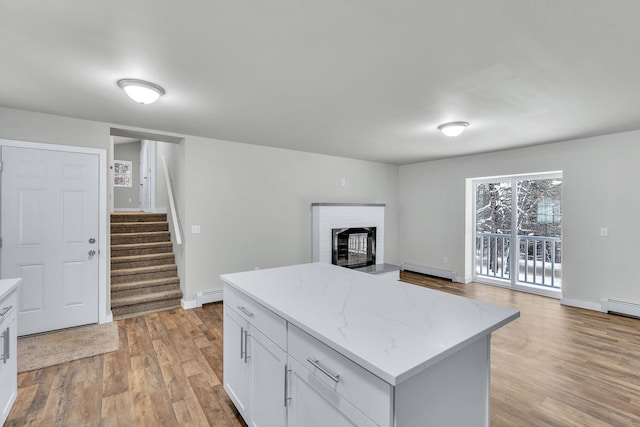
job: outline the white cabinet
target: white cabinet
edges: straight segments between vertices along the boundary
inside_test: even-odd
[[[286,426],[285,387],[286,352],[275,341],[286,343],[286,322],[250,299],[225,287],[224,328],[224,387],[248,425],[257,427]],[[272,332],[270,336],[262,332]]]
[[[224,388],[248,425],[258,427],[287,426],[292,427],[323,426],[365,426],[388,425],[391,419],[391,386],[296,327],[290,324],[250,298],[225,285],[224,328]],[[341,373],[334,375],[332,370]]]
[[[289,361],[288,384],[290,398],[288,404],[288,427],[347,427],[360,426],[365,427],[377,425],[332,388],[325,384],[322,380],[296,360],[290,357]]]
[[[319,387],[313,387],[319,393],[321,389],[320,384],[327,388],[335,395],[330,401],[340,402],[338,410],[348,407],[342,401],[349,402],[368,419],[373,420],[376,425],[389,425],[392,417],[392,390],[390,385],[344,356],[292,324],[288,324],[288,345],[289,363],[293,366],[303,366],[310,374],[299,372],[293,376],[296,381],[307,382],[307,386],[301,386],[302,390],[317,383]],[[291,386],[291,398],[299,401],[302,397],[296,396],[296,386]],[[366,425],[365,421],[360,421],[357,425]],[[303,377],[309,380],[303,381]]]
[[[251,372],[250,388],[251,398],[249,425],[257,427],[286,426],[285,387],[286,352],[280,348],[258,330],[250,327],[249,340]]]
[[[250,386],[250,366],[247,362],[248,356],[246,352],[247,344],[248,322],[243,319],[226,305],[224,307],[224,323],[223,327],[224,339],[223,358],[224,380],[224,387],[233,402],[238,410],[245,419],[249,419],[248,405],[250,398],[249,388]]]
[[[0,411],[0,425],[4,424],[15,401],[17,394],[17,287],[13,286],[10,290],[3,295],[2,292],[2,286],[0,286]]]

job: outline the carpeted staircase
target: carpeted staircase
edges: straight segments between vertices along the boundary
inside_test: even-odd
[[[119,212],[111,215],[111,307],[114,318],[123,318],[150,312],[180,307],[182,294],[166,215],[140,212]]]

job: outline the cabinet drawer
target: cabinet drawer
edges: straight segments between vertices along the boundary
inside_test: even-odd
[[[300,329],[289,323],[288,332],[288,353],[310,371],[319,379],[338,393],[379,425],[389,425],[391,421],[392,392],[390,385],[360,366]]]
[[[286,321],[263,306],[254,300],[225,284],[223,291],[223,296],[224,304],[236,312],[285,351],[287,348],[287,337],[286,332],[287,328]]]
[[[5,296],[5,298],[0,301],[0,323],[6,318],[8,319],[10,314],[17,310],[17,289],[14,289],[9,295]]]

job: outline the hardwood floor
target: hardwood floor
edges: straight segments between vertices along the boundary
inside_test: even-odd
[[[115,352],[20,374],[18,398],[5,426],[63,426],[245,426],[222,387],[222,303],[217,303],[190,310],[177,309],[118,321],[120,332],[120,349]],[[562,306],[556,300],[478,284],[463,285],[412,273],[402,272],[403,281],[519,309],[522,317],[494,333],[492,343],[491,426],[640,426],[640,320]]]
[[[492,338],[491,361],[491,426],[640,426],[640,320],[560,305],[558,300],[475,283],[466,285],[455,283],[413,273],[403,272],[402,279],[408,282],[451,293],[519,309],[522,317],[495,332]]]
[[[120,349],[114,352],[20,374],[18,378],[18,398],[5,425],[10,426],[219,426],[245,426],[222,387],[222,303],[217,303],[191,310],[176,309],[118,321],[120,336]]]

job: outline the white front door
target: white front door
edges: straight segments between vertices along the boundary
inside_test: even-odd
[[[19,291],[18,334],[24,335],[98,322],[99,268],[98,255],[99,207],[99,155],[13,147],[2,147],[1,225],[3,242],[2,247],[2,278],[23,277],[23,282]]]

